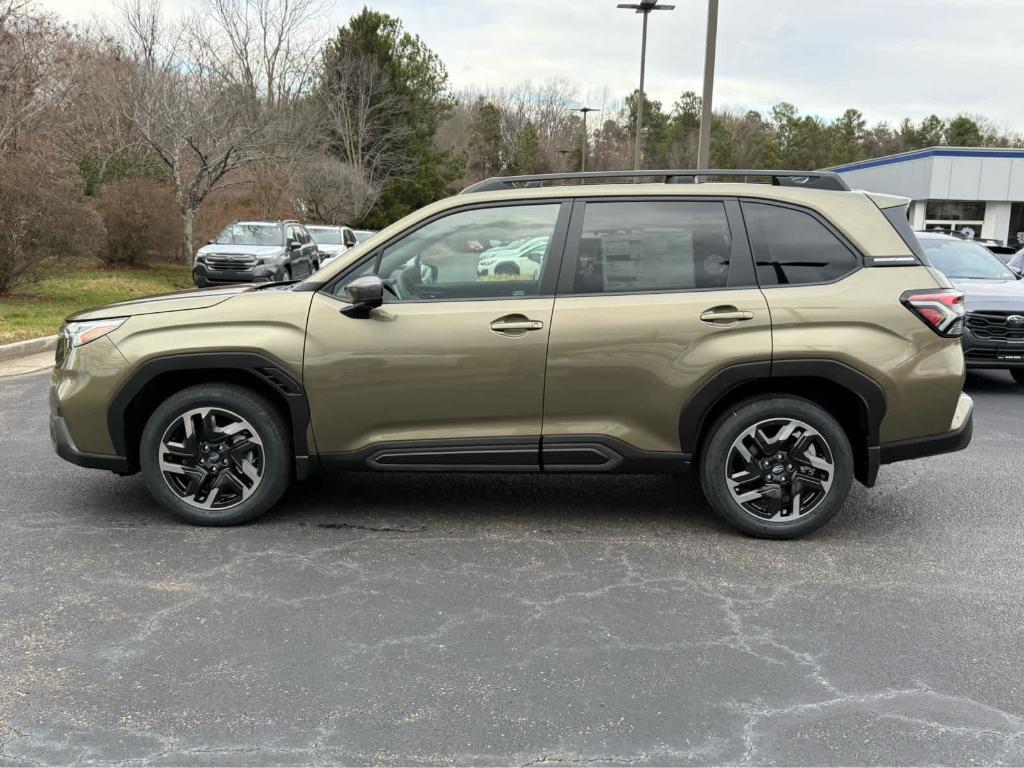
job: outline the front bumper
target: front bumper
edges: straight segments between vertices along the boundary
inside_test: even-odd
[[[1010,341],[983,339],[973,334],[967,329],[962,338],[962,344],[965,362],[967,368],[982,369],[1001,369],[1024,368],[1024,344],[1019,341]]]
[[[880,444],[878,453],[880,465],[962,450],[969,445],[973,434],[973,401],[968,395],[961,393],[949,430],[941,434]]]
[[[55,385],[51,384],[49,391],[49,431],[51,442],[57,455],[68,462],[84,467],[109,470],[118,474],[133,474],[136,470],[125,457],[80,451],[75,444],[67,425],[60,411],[60,406]]]
[[[264,265],[260,264],[248,268],[226,269],[213,269],[202,263],[195,263],[193,270],[193,282],[197,285],[230,284],[252,282],[267,282],[276,280],[278,276],[277,268],[272,265]]]

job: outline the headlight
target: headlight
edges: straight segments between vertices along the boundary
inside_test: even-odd
[[[128,318],[124,317],[65,323],[61,332],[72,348],[78,347],[100,338],[119,328]]]

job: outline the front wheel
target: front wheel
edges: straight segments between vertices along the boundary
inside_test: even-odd
[[[818,529],[835,515],[847,496],[853,479],[853,452],[844,430],[831,415],[815,403],[800,398],[780,396],[744,401],[723,414],[712,428],[702,456],[701,477],[704,492],[715,511],[738,529],[753,536],[776,539],[797,538]]]
[[[1018,384],[1024,385],[1024,369],[1018,368],[1010,369],[1010,372],[1014,379]]]
[[[264,513],[282,496],[290,481],[292,455],[289,430],[284,418],[269,402],[253,391],[229,384],[202,384],[175,393],[157,407],[143,429],[139,449],[141,471],[151,494],[180,519],[199,525],[232,525],[249,521]]]

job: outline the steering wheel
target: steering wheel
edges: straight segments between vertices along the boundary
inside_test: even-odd
[[[400,299],[419,298],[418,288],[422,283],[421,260],[418,254],[407,266],[402,269],[398,276],[396,288]]]

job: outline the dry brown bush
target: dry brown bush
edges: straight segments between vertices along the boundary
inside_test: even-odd
[[[101,188],[97,197],[97,206],[107,232],[106,247],[101,253],[102,260],[111,265],[143,266],[153,261],[174,261],[179,251],[181,239],[181,218],[176,208],[173,192],[167,184],[145,179],[123,179],[106,184]]]

